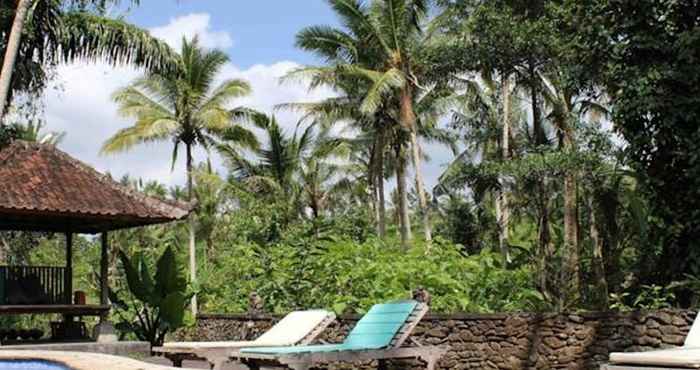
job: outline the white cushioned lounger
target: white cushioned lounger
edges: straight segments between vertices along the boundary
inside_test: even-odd
[[[287,315],[254,341],[226,341],[204,342],[168,342],[161,347],[157,347],[152,350],[162,354],[171,359],[176,366],[181,365],[182,359],[190,359],[197,358],[211,360],[234,350],[246,347],[291,346],[302,344],[307,344],[317,337],[335,318],[335,313],[323,310],[310,310],[306,311],[296,311]]]
[[[700,368],[700,348],[692,348],[681,347],[671,349],[632,353],[610,353],[610,364],[633,365],[656,367],[684,368],[695,369]]]
[[[651,368],[692,369],[700,369],[700,313],[696,318],[686,338],[683,346],[674,348],[644,352],[611,353],[609,359],[611,365],[603,365],[602,369],[618,370],[642,367],[642,369]],[[633,367],[624,365],[634,365]]]

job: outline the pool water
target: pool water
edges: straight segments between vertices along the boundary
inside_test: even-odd
[[[47,361],[33,360],[0,360],[0,370],[71,370],[63,365]]]

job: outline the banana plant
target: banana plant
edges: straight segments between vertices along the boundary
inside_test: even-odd
[[[110,291],[110,299],[120,322],[115,326],[123,335],[132,334],[140,340],[149,342],[153,346],[161,346],[165,340],[165,335],[183,325],[185,311],[189,297],[187,291],[187,281],[176,261],[175,254],[169,246],[157,261],[155,274],[151,274],[148,263],[143,254],[137,253],[130,258],[125,253],[120,251],[119,256],[126,277],[128,292],[118,292]]]

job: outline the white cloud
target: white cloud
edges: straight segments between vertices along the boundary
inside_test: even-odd
[[[239,100],[239,105],[274,114],[281,125],[288,128],[293,128],[301,116],[297,114],[286,110],[275,110],[275,106],[282,103],[314,102],[332,96],[333,92],[329,89],[317,89],[310,91],[303,84],[295,83],[280,83],[280,78],[301,65],[291,61],[282,61],[269,65],[255,65],[243,70],[232,64],[226,65],[222,70],[221,76],[227,78],[239,78],[248,81],[252,87],[252,94]]]
[[[179,49],[181,45],[183,37],[189,39],[196,35],[198,36],[202,45],[208,48],[229,49],[233,44],[233,40],[229,33],[225,31],[215,31],[210,28],[211,15],[204,13],[195,13],[188,15],[172,18],[167,25],[160,27],[155,27],[150,30],[153,35],[163,40],[175,49]]]
[[[92,165],[100,171],[112,173],[117,178],[127,174],[149,180],[156,180],[172,185],[185,183],[183,150],[174,171],[171,171],[172,143],[168,142],[139,146],[125,153],[104,156],[99,154],[102,143],[120,129],[127,127],[133,122],[118,115],[116,106],[111,99],[112,92],[126,85],[141,73],[132,67],[115,68],[105,64],[77,63],[58,67],[56,82],[45,93],[47,129],[53,131],[66,131],[67,135],[59,147],[75,157]],[[235,101],[235,105],[246,106],[270,113],[274,106],[281,103],[318,100],[331,95],[328,90],[320,90],[309,94],[303,85],[280,85],[277,79],[299,65],[295,62],[281,61],[270,65],[257,65],[243,69],[230,62],[222,68],[219,79],[241,78],[249,82],[253,88],[251,96]],[[205,46],[221,48],[231,44],[231,36],[223,31],[214,31],[210,29],[208,14],[193,14],[172,19],[168,25],[151,30],[168,42],[176,42],[184,35],[199,34]],[[298,119],[298,115],[288,112],[278,112],[278,120],[287,127],[293,127]],[[197,160],[205,160],[206,153],[196,152]],[[214,158],[215,165],[221,166],[220,162]]]

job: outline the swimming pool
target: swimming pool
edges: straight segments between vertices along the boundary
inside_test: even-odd
[[[152,364],[139,361],[131,358],[98,353],[80,352],[58,351],[19,350],[3,349],[0,352],[0,370],[176,370],[175,368]]]
[[[69,368],[63,365],[57,363],[45,361],[35,360],[0,360],[0,370],[70,370]]]

